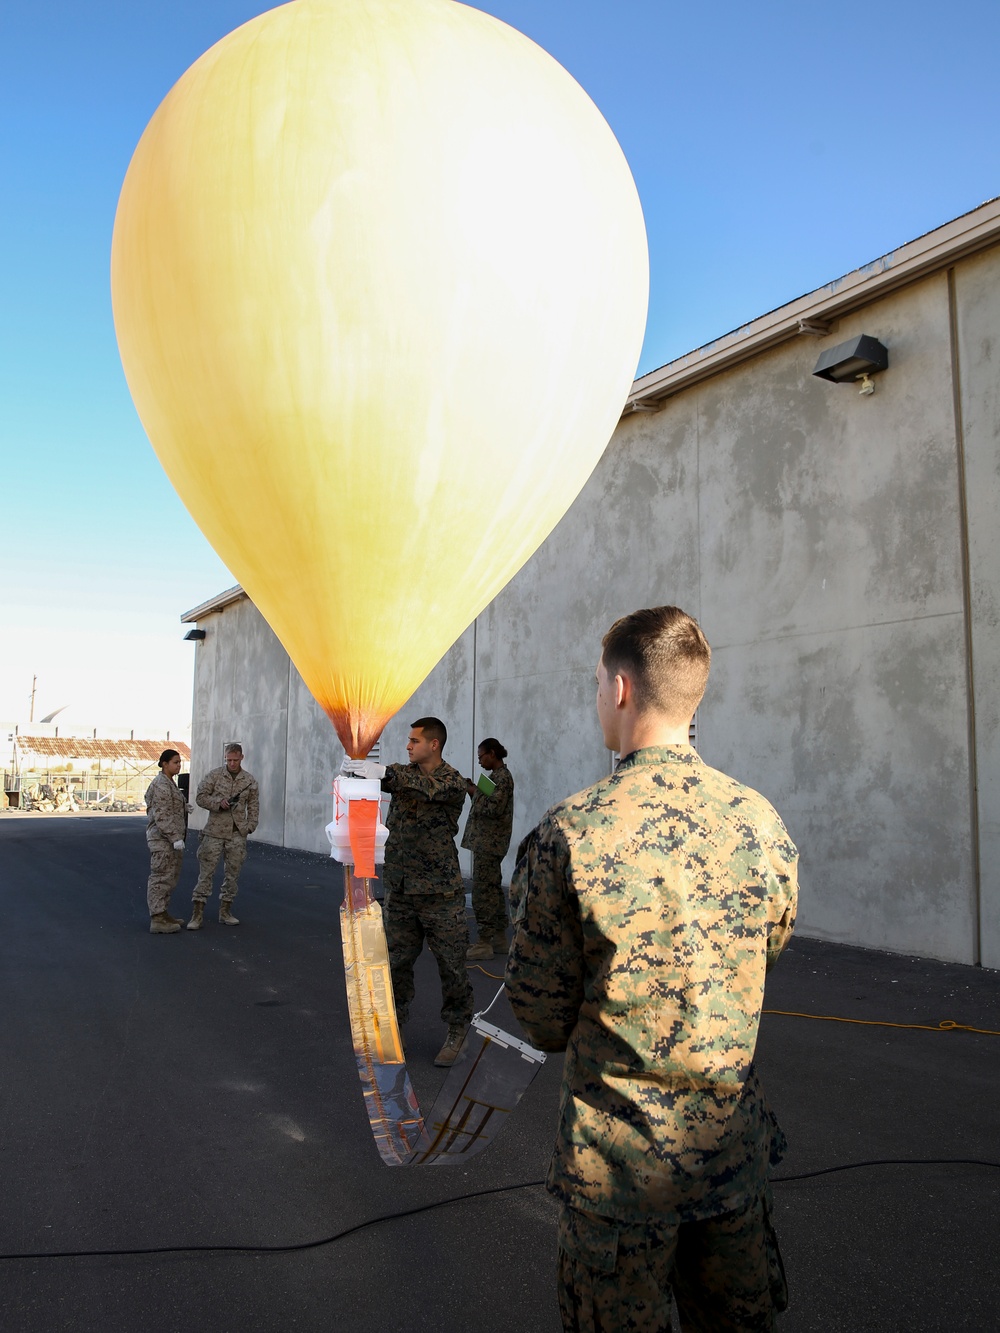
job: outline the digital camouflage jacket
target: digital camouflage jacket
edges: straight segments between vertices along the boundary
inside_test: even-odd
[[[461,841],[461,846],[476,853],[502,858],[506,855],[512,834],[514,785],[513,777],[506,765],[493,770],[488,775],[495,784],[495,791],[488,795],[478,789],[472,796],[472,806]]]
[[[254,832],[259,822],[259,787],[253,775],[242,768],[234,775],[223,765],[210,771],[199,784],[196,797],[197,805],[211,812],[203,831],[207,835],[223,839],[231,838],[235,832],[245,837]],[[230,810],[223,810],[219,807],[224,799],[230,803]]]
[[[172,779],[161,771],[150,783],[144,797],[147,810],[147,843],[151,845],[164,840],[172,844],[186,836],[186,802],[183,794]]]
[[[462,892],[463,888],[455,839],[466,794],[465,778],[443,761],[428,777],[416,764],[393,764],[388,766],[380,787],[392,795],[386,823],[389,831],[383,876],[386,889],[412,894],[445,894]]]
[[[763,797],[703,763],[691,746],[643,748],[624,758],[613,775],[554,807],[521,845],[511,893],[515,930],[506,973],[506,988],[515,1014],[532,1041],[546,1052],[566,1050],[559,1126],[547,1187],[565,1202],[613,1219],[691,1221],[732,1211],[764,1188],[769,1160],[778,1161],[785,1143],[752,1070],[766,973],[792,934],[797,896],[797,853],[779,817]]]

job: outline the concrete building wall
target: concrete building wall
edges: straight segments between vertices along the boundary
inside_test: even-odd
[[[1000,519],[1000,261],[1000,247],[957,266],[953,279],[955,326],[957,429],[965,471],[965,497],[968,513],[968,545],[970,676],[973,682],[972,725],[976,739],[974,776],[978,787],[974,821],[977,827],[982,963],[1000,969]]]
[[[713,647],[713,675],[698,717],[698,747],[706,760],[762,791],[780,810],[802,853],[800,929],[808,935],[939,958],[1000,966],[1000,624],[1000,392],[996,331],[1000,324],[1000,250],[994,248],[907,284],[840,318],[825,337],[795,337],[675,393],[658,411],[625,416],[587,487],[545,544],[459,641],[383,734],[382,758],[403,760],[407,725],[420,713],[438,713],[452,731],[446,758],[471,775],[477,740],[493,733],[507,746],[517,787],[514,846],[550,804],[609,770],[594,713],[594,672],[602,634],[614,618],[639,606],[673,601],[698,616]],[[290,795],[259,836],[317,849],[327,815],[315,795],[339,764],[340,746],[266,628],[250,629],[254,609],[247,602],[226,632],[259,674],[238,723],[276,753],[269,764]],[[864,331],[890,348],[890,365],[870,398],[811,376],[818,352]],[[228,648],[209,672],[208,639],[199,655],[193,770],[199,762],[203,714],[215,749],[234,727],[221,719],[223,693],[235,689],[241,669]]]
[[[244,748],[244,766],[257,778],[261,789],[261,819],[255,837],[268,843],[283,843],[290,663],[288,656],[252,603],[243,598],[202,622],[207,637],[196,646],[191,771],[191,794],[208,771],[224,763],[224,746],[231,741],[238,741]],[[203,828],[208,813],[196,806],[189,823],[195,828]]]
[[[940,274],[903,289],[841,321],[825,339],[799,338],[678,394],[656,414],[626,417],[582,496],[546,544],[487,612],[501,661],[484,690],[505,702],[497,731],[525,771],[517,832],[522,832],[551,800],[594,778],[604,763],[593,713],[592,678],[601,634],[615,616],[643,605],[674,601],[698,616],[714,648],[712,679],[698,718],[699,748],[706,760],[763,791],[781,811],[802,851],[801,929],[810,935],[964,961],[976,959],[976,882],[972,836],[959,470],[956,454],[948,274]],[[891,347],[891,363],[871,398],[811,377],[818,351],[865,331]],[[972,280],[984,325],[1000,317],[1000,286]],[[992,438],[983,449],[996,471],[996,410],[976,394]]]

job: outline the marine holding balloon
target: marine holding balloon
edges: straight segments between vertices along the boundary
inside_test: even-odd
[[[454,1064],[472,1018],[474,997],[465,964],[468,941],[464,889],[455,840],[466,793],[466,779],[442,757],[448,730],[439,718],[427,715],[412,722],[407,744],[408,764],[381,765],[370,760],[344,760],[342,773],[380,779],[382,790],[391,794],[384,872],[384,918],[397,1020],[401,1028],[407,1023],[414,994],[414,966],[426,941],[437,962],[442,988],[441,1020],[448,1026],[444,1043],[433,1062],[442,1068]]]

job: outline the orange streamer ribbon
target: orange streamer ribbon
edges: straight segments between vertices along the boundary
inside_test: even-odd
[[[370,800],[350,800],[348,810],[350,845],[354,860],[354,876],[359,879],[375,878],[375,856],[376,834],[379,810],[379,802]]]

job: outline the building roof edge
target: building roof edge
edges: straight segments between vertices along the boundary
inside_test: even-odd
[[[780,343],[803,334],[824,336],[826,325],[889,292],[949,266],[956,261],[1000,243],[1000,196],[863,266],[736,329],[635,380],[622,413],[623,417],[638,412],[654,410],[675,393]]]
[[[185,624],[199,621],[208,615],[222,610],[227,606],[248,596],[240,585],[235,586],[221,593],[181,615],[180,621]]]

